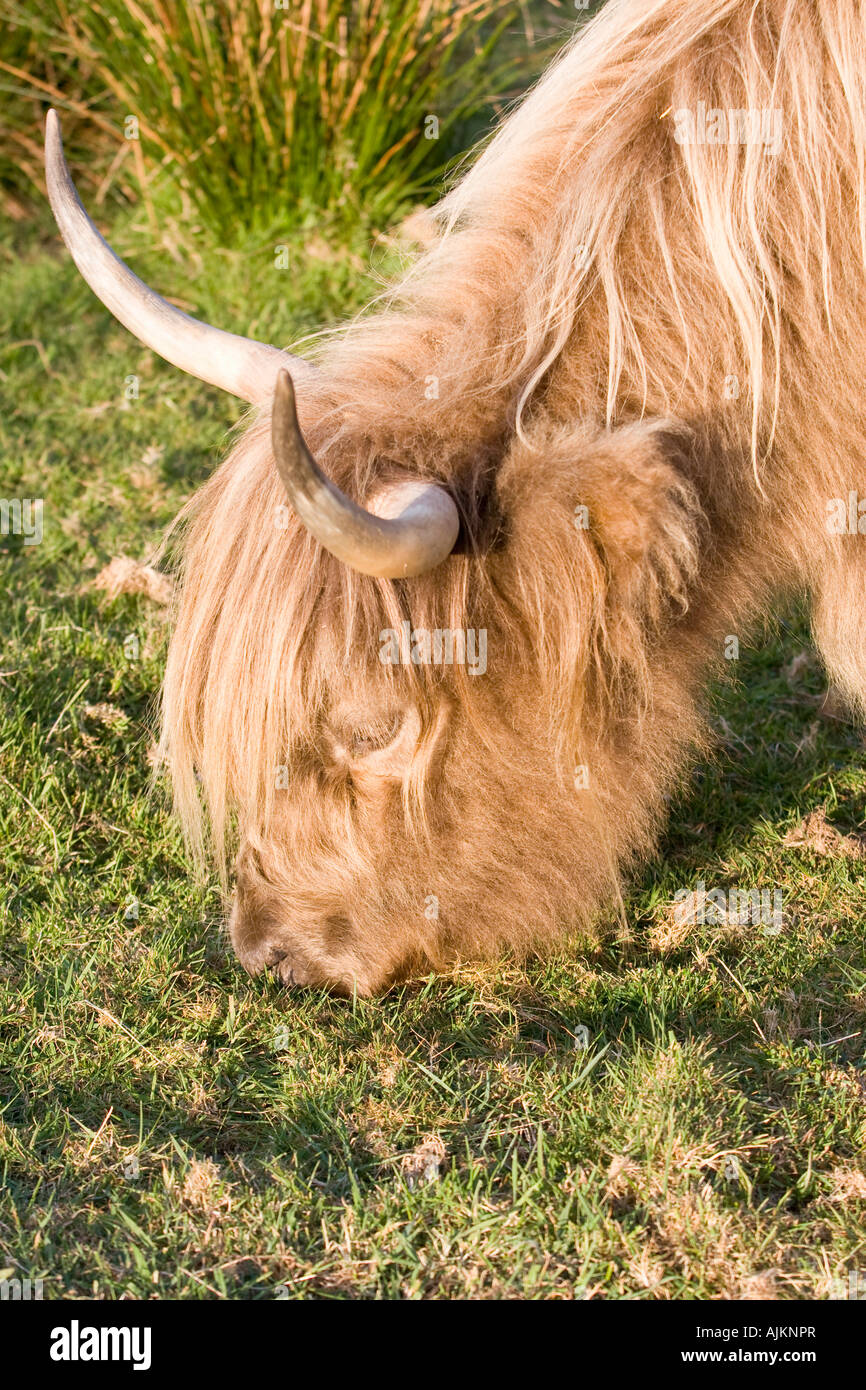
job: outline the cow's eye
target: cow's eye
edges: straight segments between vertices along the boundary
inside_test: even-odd
[[[397,735],[401,721],[398,715],[397,715],[352,728],[349,740],[349,750],[353,758],[363,758],[390,745]]]

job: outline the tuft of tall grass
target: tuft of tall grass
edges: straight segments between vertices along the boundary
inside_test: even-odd
[[[525,83],[527,43],[521,20],[526,0],[93,0],[85,5],[59,0],[49,9],[37,9],[34,1],[0,0],[0,25],[7,37],[0,51],[0,90],[19,100],[3,121],[0,161],[19,162],[26,175],[37,181],[39,130],[34,128],[33,102],[92,119],[109,141],[99,151],[101,185],[121,174],[143,197],[165,178],[178,181],[200,222],[225,240],[236,230],[302,220],[323,209],[341,219],[387,218],[430,183],[457,150],[461,135],[495,99],[516,90],[520,54]],[[522,45],[501,38],[520,27]]]
[[[131,183],[120,175],[119,162],[111,166],[117,155],[117,128],[100,110],[108,94],[105,86],[87,62],[73,56],[58,39],[67,15],[65,0],[55,0],[54,20],[49,22],[33,0],[21,5],[13,0],[0,0],[0,212],[18,222],[30,212],[35,197],[44,201],[42,130],[45,106],[53,103],[65,110],[64,135],[68,158],[78,167],[79,177],[93,198],[102,201],[109,187],[118,188],[127,198],[133,194]]]

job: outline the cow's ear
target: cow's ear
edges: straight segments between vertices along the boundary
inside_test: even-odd
[[[550,431],[526,444],[515,444],[502,468],[497,489],[506,540],[498,557],[490,556],[497,586],[506,593],[537,641],[539,659],[574,685],[586,678],[590,664],[619,669],[620,673],[643,671],[652,633],[686,611],[696,581],[704,519],[697,493],[688,478],[688,435],[684,429],[668,423],[640,423],[609,432]]]
[[[606,580],[606,609],[609,617],[626,612],[652,630],[687,609],[697,575],[700,543],[706,522],[696,490],[688,477],[687,457],[691,439],[682,428],[666,423],[635,424],[599,437],[576,466],[576,487],[585,499],[587,532],[602,558]]]

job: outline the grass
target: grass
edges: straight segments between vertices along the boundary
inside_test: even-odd
[[[43,544],[0,537],[4,615],[0,678],[0,842],[3,846],[0,988],[0,1269],[44,1280],[45,1297],[326,1298],[812,1298],[838,1295],[850,1269],[866,1267],[864,1244],[864,873],[857,859],[787,848],[782,839],[806,812],[825,805],[834,824],[854,835],[866,820],[866,759],[861,735],[844,720],[821,717],[819,669],[783,670],[808,640],[796,613],[740,654],[739,685],[716,695],[719,754],[674,806],[666,839],[626,902],[627,926],[522,969],[506,963],[410,983],[377,1002],[342,1002],[320,994],[288,995],[245,976],[226,948],[214,885],[197,885],[161,797],[148,794],[149,713],[158,690],[166,635],[156,606],[137,596],[107,601],[91,580],[116,553],[144,557],[187,494],[207,475],[238,412],[235,404],[163,366],[109,319],[56,250],[6,243],[0,309],[0,493],[46,499]],[[135,266],[211,320],[277,341],[352,310],[373,291],[366,244],[293,252],[293,270],[275,285],[271,242],[250,240],[234,253],[176,265],[137,255]],[[670,931],[668,906],[677,890],[699,882],[783,888],[786,924],[779,936],[728,925]],[[139,399],[124,401],[124,378],[140,377]],[[142,242],[131,225],[117,237],[123,250]],[[129,634],[139,636],[140,659],[123,655]]]
[[[39,129],[44,106],[52,102],[70,117],[70,157],[96,184],[100,202],[112,187],[148,205],[162,196],[193,210],[196,218],[223,242],[279,219],[296,225],[323,211],[340,224],[391,217],[420,195],[465,146],[467,130],[538,72],[551,48],[529,43],[535,24],[524,0],[306,0],[276,7],[273,0],[110,0],[45,8],[29,0],[0,0],[0,89],[6,106],[0,140],[0,174],[18,202],[42,187]]]

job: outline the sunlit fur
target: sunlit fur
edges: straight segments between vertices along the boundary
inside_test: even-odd
[[[458,499],[465,525],[464,551],[418,581],[386,582],[358,577],[324,553],[283,510],[264,410],[191,506],[187,518],[181,598],[165,683],[163,747],[191,841],[220,860],[239,849],[232,940],[250,970],[273,966],[285,980],[370,993],[406,973],[508,948],[524,954],[588,924],[617,899],[623,872],[654,845],[668,797],[703,737],[701,693],[726,644],[783,589],[806,589],[813,598],[817,639],[833,675],[856,703],[866,695],[863,538],[828,534],[827,499],[866,492],[864,241],[866,133],[866,20],[859,0],[612,0],[567,49],[438,209],[443,236],[387,301],[324,346],[321,382],[300,401],[301,424],[322,466],[351,496],[366,498],[386,479],[408,475],[444,481]],[[406,616],[414,626],[488,629],[488,674],[474,677],[459,668],[383,668],[378,633]],[[677,144],[674,113],[697,106],[780,110],[782,144]],[[575,524],[579,506],[588,508],[589,530]]]

